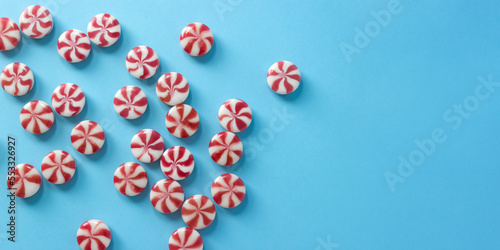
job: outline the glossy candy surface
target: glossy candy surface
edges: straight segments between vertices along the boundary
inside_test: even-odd
[[[230,99],[223,104],[220,108],[218,114],[219,122],[223,128],[230,132],[240,132],[246,129],[250,124],[252,120],[252,111],[247,103],[239,99]]]
[[[176,137],[181,138],[185,138],[190,136],[194,134],[197,130],[199,126],[199,118],[198,114],[195,109],[188,105],[184,104],[178,104],[171,108],[168,112],[165,120],[166,126],[169,132]]]
[[[26,65],[18,62],[14,62],[7,65],[2,71],[0,78],[1,84],[3,89],[9,94],[15,96],[21,96],[26,94],[33,88],[34,84],[34,76],[30,68]]]
[[[131,86],[125,86],[120,89],[115,95],[113,103],[116,112],[121,116],[127,119],[135,119],[139,117],[146,111],[147,107],[147,98],[145,94],[139,87]]]
[[[267,81],[270,88],[275,92],[279,94],[287,94],[291,93],[297,89],[300,84],[301,79],[301,75],[296,65],[288,61],[280,61],[273,64],[269,69],[267,75]]]
[[[185,77],[179,73],[174,72],[170,72],[161,76],[158,80],[156,86],[156,93],[159,99],[164,103],[171,106],[178,104],[180,104],[185,101],[189,94],[189,85]]]
[[[144,168],[140,165],[136,163],[132,162],[124,163],[117,168],[114,174],[114,179],[113,177],[114,184],[117,190],[124,195],[129,196],[135,196],[142,192],[146,186],[148,181],[147,173]]]
[[[188,198],[184,203],[181,210],[182,218],[187,225],[195,229],[201,229],[205,228],[211,224],[215,218],[216,212],[214,204],[208,197],[201,195],[195,195]]]
[[[243,150],[243,145],[241,141],[238,136],[233,133],[229,132],[220,132],[214,136],[211,140],[209,144],[209,153],[211,157],[216,163],[220,165],[225,166],[231,165],[237,162],[240,158],[242,154]]]
[[[56,184],[61,184],[65,183],[71,179],[75,173],[76,167],[75,161],[71,155],[65,151],[60,150],[56,150],[47,154],[43,159],[41,168],[43,176],[50,182]]]
[[[237,176],[230,173],[226,173],[216,178],[212,185],[211,189],[211,193],[213,198],[216,203],[222,207],[227,208],[232,208],[238,206],[242,202],[244,198],[246,193],[246,189],[244,184],[242,180]]]
[[[195,230],[191,228],[187,227],[183,227],[178,229],[170,236],[169,241],[169,250],[203,250],[203,241],[201,235]]]
[[[162,213],[172,213],[176,211],[181,207],[184,200],[184,191],[180,184],[176,181],[169,179],[162,179],[155,184],[152,188],[150,194],[150,200],[154,208],[158,211]]]
[[[67,61],[73,63],[77,63],[82,61],[86,59],[90,53],[91,46],[90,41],[86,34],[79,30],[75,29],[71,29],[62,33],[57,42],[57,48],[60,56]]]
[[[151,77],[155,74],[158,69],[159,65],[159,60],[158,56],[155,51],[151,48],[146,46],[137,46],[131,50],[128,54],[126,58],[126,67],[130,74],[134,77],[140,79],[146,79]]]
[[[80,226],[77,232],[77,242],[82,250],[105,250],[109,245],[111,241],[111,233],[109,228],[103,221],[93,219],[85,222]]]
[[[20,121],[23,128],[27,131],[34,134],[39,134],[47,132],[52,126],[54,122],[54,114],[50,106],[46,103],[42,101],[36,100],[28,102],[22,109],[20,115]]]
[[[131,141],[131,151],[135,158],[142,162],[146,163],[150,163],[155,161],[159,159],[162,155],[164,148],[164,141],[161,135],[157,131],[150,129],[143,129],[134,135]]]
[[[17,24],[12,20],[8,18],[4,17],[0,17],[0,51],[8,51],[13,49],[19,44],[21,37],[21,33]]]
[[[52,106],[57,113],[63,116],[67,117],[71,117],[76,115],[80,113],[83,109],[86,101],[85,96],[81,88],[75,84],[71,83],[65,83],[58,86],[54,91],[52,95],[51,100]]]
[[[161,168],[164,174],[168,177],[175,180],[182,180],[189,176],[192,172],[195,164],[193,156],[189,150],[181,146],[175,146],[171,147],[164,152],[161,158]]]
[[[71,142],[74,148],[79,152],[83,154],[91,154],[95,153],[101,149],[105,141],[105,135],[103,130],[101,126],[97,123],[89,120],[85,120],[77,124],[73,129],[71,133]]]
[[[109,47],[117,42],[121,34],[121,28],[120,24],[117,19],[113,16],[105,13],[101,13],[93,17],[89,23],[87,27],[87,32],[90,39],[93,43],[99,46],[104,47]]]
[[[53,19],[51,13],[45,7],[38,5],[31,5],[24,10],[21,14],[19,21],[19,25],[22,32],[26,35],[32,38],[39,39],[45,37],[52,31],[53,27]]]
[[[18,164],[8,173],[7,180],[7,188],[18,197],[23,198],[28,198],[32,196],[37,193],[40,188],[41,184],[41,176],[38,170],[29,164]]]
[[[201,56],[206,54],[212,47],[214,41],[213,34],[209,27],[204,24],[197,22],[188,25],[181,31],[180,42],[183,49],[189,54],[193,56]]]

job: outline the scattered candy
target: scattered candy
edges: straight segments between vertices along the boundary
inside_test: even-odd
[[[128,54],[126,58],[126,65],[127,69],[132,76],[139,79],[146,79],[151,77],[155,74],[158,69],[159,65],[159,60],[158,56],[155,51],[151,48],[146,46],[137,46],[131,50]]]
[[[178,104],[171,108],[168,112],[165,120],[166,126],[169,132],[176,137],[181,138],[185,138],[190,136],[194,134],[197,130],[199,126],[199,118],[198,114],[195,109],[188,105],[184,104]]]
[[[91,154],[95,153],[101,149],[105,141],[105,135],[103,130],[101,126],[97,123],[89,120],[85,120],[77,124],[73,129],[71,133],[71,142],[74,148],[79,152],[83,154]]]
[[[194,164],[195,164],[193,156],[189,150],[181,146],[175,146],[171,147],[164,152],[161,158],[161,168],[164,174],[168,177],[174,180],[182,180],[189,176],[192,172],[194,168]]]
[[[64,151],[60,150],[55,150],[46,155],[43,159],[41,168],[43,176],[50,182],[56,184],[61,184],[65,183],[70,180],[73,176],[75,172],[76,165],[74,160],[72,156],[68,153]]]
[[[203,241],[200,234],[195,230],[191,228],[187,227],[183,227],[178,229],[170,236],[169,241],[169,250],[203,250]]]
[[[147,174],[144,168],[140,165],[136,163],[132,162],[128,162],[119,166],[116,170],[114,174],[114,184],[117,190],[121,193],[127,196],[135,196],[142,192],[146,186],[148,181]]]
[[[238,136],[233,133],[229,132],[220,132],[214,136],[211,140],[209,144],[209,152],[212,159],[218,164],[224,166],[235,164],[240,158],[242,154],[243,150],[243,145],[241,141]]]
[[[35,101],[31,101],[26,104],[21,111],[20,116],[20,121],[23,128],[29,132],[35,134],[39,134],[47,132],[52,126],[54,122],[54,114],[50,106],[46,103],[42,101],[36,100]]]
[[[201,56],[206,54],[211,49],[214,40],[213,35],[209,27],[201,23],[196,22],[188,25],[182,30],[180,38],[180,43],[183,49],[189,54],[193,56]]]
[[[246,189],[244,184],[242,180],[237,176],[230,173],[226,173],[216,178],[212,185],[211,189],[211,193],[213,198],[216,203],[222,207],[227,208],[232,208],[238,206],[242,202],[244,198],[246,193]]]
[[[0,17],[0,51],[8,51],[13,49],[18,45],[21,38],[21,33],[17,24],[12,20],[8,18],[4,17]]]
[[[174,72],[170,72],[163,75],[158,79],[156,86],[156,93],[159,99],[164,103],[171,106],[175,105],[180,104],[185,101],[189,94],[189,85],[185,77],[179,73]]]
[[[16,196],[22,198],[28,198],[32,196],[37,193],[41,185],[41,177],[39,171],[31,165],[27,164],[19,164],[12,168],[7,177],[7,186],[10,191]]]
[[[26,94],[33,88],[34,82],[34,76],[30,68],[26,65],[22,63],[16,62],[7,65],[3,70],[0,76],[0,79],[2,87],[8,94],[15,96],[21,96]]]
[[[62,58],[69,62],[73,63],[77,63],[82,61],[88,57],[91,48],[90,41],[86,34],[79,30],[75,29],[71,29],[62,33],[58,40],[57,44],[57,48],[59,53]]]
[[[280,61],[273,64],[269,69],[267,75],[267,81],[270,88],[275,92],[279,94],[287,94],[291,93],[297,89],[299,85],[301,80],[301,76],[299,71],[296,65],[288,61]]]
[[[230,132],[240,132],[246,129],[250,124],[252,120],[252,111],[247,103],[239,99],[230,99],[223,104],[220,108],[218,114],[218,118],[220,123],[223,128]]]
[[[93,17],[89,23],[87,27],[87,32],[90,39],[93,43],[99,46],[104,47],[108,47],[116,43],[120,37],[121,31],[121,27],[117,19],[113,16],[109,14],[102,13]]]
[[[201,229],[205,228],[211,224],[215,218],[216,212],[214,204],[208,197],[201,195],[195,195],[190,197],[183,203],[181,211],[182,218],[187,225],[195,229]]]
[[[139,117],[146,111],[147,107],[147,98],[145,94],[139,87],[131,86],[127,86],[120,89],[115,95],[113,104],[116,111],[119,115],[127,119],[135,119]]]
[[[169,179],[164,179],[157,182],[152,188],[150,194],[150,200],[154,208],[158,211],[162,213],[172,213],[176,211],[181,207],[184,200],[184,193],[183,189],[180,184],[176,181]]]
[[[135,158],[142,162],[146,163],[150,163],[155,161],[159,159],[162,155],[164,148],[164,141],[161,135],[157,131],[150,129],[143,129],[134,135],[131,142],[131,151]]]
[[[52,95],[51,100],[52,106],[57,113],[63,116],[67,117],[71,117],[79,114],[82,110],[85,104],[85,96],[83,92],[80,87],[75,84],[71,83],[65,83],[58,86],[54,91]]]
[[[82,250],[105,250],[109,246],[111,239],[111,233],[109,228],[103,221],[93,219],[85,222],[80,226],[77,232],[77,240],[78,244]]]
[[[32,38],[39,39],[45,37],[52,31],[53,25],[53,19],[51,13],[45,7],[38,5],[31,5],[24,10],[21,14],[19,21],[19,25],[22,32],[26,35]]]

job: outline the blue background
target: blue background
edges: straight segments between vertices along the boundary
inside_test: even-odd
[[[487,89],[477,78],[499,80],[500,37],[498,1],[419,1],[401,0],[398,5],[389,1],[260,1],[238,0],[180,1],[102,1],[43,0],[39,1],[1,1],[0,15],[17,21],[23,9],[32,4],[45,5],[53,14],[55,25],[51,35],[37,42],[23,35],[21,44],[13,51],[0,53],[0,68],[16,60],[27,64],[35,73],[35,88],[24,97],[13,97],[0,90],[1,122],[0,139],[1,175],[7,175],[7,134],[17,137],[17,163],[29,163],[40,169],[42,158],[50,151],[58,149],[69,151],[77,161],[77,173],[69,183],[57,186],[44,180],[40,192],[28,199],[17,199],[17,243],[7,242],[8,205],[6,183],[0,182],[0,249],[77,249],[76,230],[87,219],[99,219],[108,224],[112,232],[111,249],[167,249],[169,235],[184,224],[178,212],[168,215],[161,214],[151,206],[147,189],[137,197],[125,197],[115,189],[112,180],[115,169],[124,162],[136,161],[129,149],[130,138],[140,129],[151,128],[161,132],[168,146],[183,145],[193,152],[196,162],[194,174],[181,182],[187,197],[196,194],[210,195],[210,183],[220,174],[230,172],[239,175],[247,186],[247,196],[240,207],[232,209],[217,208],[216,220],[209,228],[199,230],[207,249],[500,249],[499,177],[500,173],[500,93],[498,86]],[[222,129],[216,117],[220,105],[229,98],[241,98],[251,106],[254,116],[251,128],[239,134],[245,144],[244,155],[237,165],[226,168],[217,165],[210,159],[207,148],[210,138]],[[66,82],[77,83],[86,93],[87,103],[82,113],[70,119],[57,115],[54,127],[44,135],[32,135],[22,129],[18,117],[22,106],[30,100],[42,100],[48,103],[54,87]],[[160,75],[172,71],[181,72],[188,80],[192,91],[186,103],[197,109],[201,120],[200,130],[192,137],[180,140],[168,133],[163,120],[169,108],[158,100],[155,93],[155,83]],[[73,28],[85,31],[90,18],[102,11],[114,15],[121,23],[122,35],[118,43],[109,48],[92,47],[91,55],[83,63],[71,64],[61,59],[56,50],[57,37],[64,31]],[[69,133],[76,123],[87,118],[102,124],[106,134],[106,144],[96,155],[85,156],[72,149]],[[302,82],[296,93],[280,97],[268,88],[265,75],[269,67],[278,60],[294,61],[302,73]],[[184,26],[195,21],[206,23],[214,32],[215,44],[209,54],[200,58],[190,57],[179,46],[179,34]],[[149,101],[146,113],[137,120],[125,120],[115,113],[112,102],[115,91],[126,85],[140,86],[146,93]],[[160,69],[152,79],[143,81],[133,78],[125,69],[125,56],[136,45],[149,45],[160,56]],[[424,155],[415,140],[428,142],[436,128],[446,139]],[[164,176],[157,163],[143,164],[149,176],[148,189]],[[398,11],[383,25],[377,24],[372,12],[386,11],[396,5]],[[367,28],[372,36],[356,45],[357,31]],[[400,156],[418,165],[405,172],[400,169]],[[358,46],[352,54],[346,56],[341,47]],[[461,116],[453,106],[465,104],[466,109]],[[477,88],[489,97],[479,100],[476,95]]]

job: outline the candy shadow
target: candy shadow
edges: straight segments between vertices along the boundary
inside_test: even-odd
[[[114,231],[112,227],[108,225],[109,228],[111,232],[111,240],[109,246],[108,245],[107,249],[123,249],[117,246],[115,248],[115,243],[113,242],[117,241],[119,242],[121,241],[117,239],[121,238],[116,235],[119,235],[115,229]]]
[[[240,139],[244,139],[248,137],[254,129],[255,123],[256,114],[255,111],[252,111],[252,121],[249,126],[244,130],[240,132],[236,133],[235,133]]]
[[[36,134],[38,135],[33,134],[37,140],[44,141],[46,141],[53,137],[56,132],[57,127],[57,123],[55,117],[54,118],[54,122],[51,128],[46,132],[42,134]]]
[[[293,92],[289,94],[281,95],[280,96],[286,101],[293,101],[298,98],[301,94],[303,90],[305,84],[306,86],[307,82],[307,77],[304,77],[304,75],[301,75],[301,81],[299,87]]]
[[[216,211],[216,215],[212,223],[206,228],[202,230],[204,236],[205,235],[210,235],[217,227],[218,221],[218,217],[221,216],[217,214],[219,213]],[[200,230],[198,230],[200,233],[201,234]],[[216,208],[216,210],[217,210],[217,206]],[[214,205],[216,206],[218,205]]]
[[[90,64],[93,58],[93,49],[90,49],[90,51],[88,57],[82,61],[77,63],[73,63],[67,62],[69,63],[74,67],[78,68],[79,69],[83,69],[87,68]],[[63,60],[65,59],[60,58]]]
[[[54,184],[56,187],[62,190],[68,190],[72,188],[77,183],[78,179],[78,165],[76,165],[75,170],[75,172],[73,176],[68,182],[61,184]]]
[[[107,145],[109,142],[109,135],[106,135],[105,133],[105,140],[103,145],[101,149],[95,153],[94,154],[86,155],[89,160],[94,161],[94,162],[99,160],[103,157],[107,150]]]
[[[23,45],[25,37],[22,37],[24,35],[21,35],[21,39],[19,42],[19,43],[14,49],[7,51],[2,51],[2,54],[9,58],[12,58],[16,56],[20,53],[21,50],[24,45]]]
[[[183,186],[188,186],[192,184],[194,182],[196,182],[197,172],[197,168],[200,168],[200,160],[197,161],[195,157],[195,166],[192,173],[187,177],[185,179],[177,181]]]
[[[242,202],[237,206],[233,208],[222,208],[224,209],[229,213],[234,215],[242,213],[243,211],[247,206],[248,202],[248,198],[249,190],[246,184],[245,185],[246,189],[246,193],[244,198]]]
[[[34,204],[38,203],[42,197],[44,192],[44,185],[46,185],[43,180],[45,179],[42,176],[41,179],[42,177],[40,189],[32,196],[28,198],[24,198],[23,200],[25,203],[33,205]],[[21,198],[15,197],[17,198],[15,199],[23,199]]]
[[[187,57],[188,56],[194,58],[194,60],[200,63],[206,63],[210,61],[214,56],[216,52],[217,48],[218,40],[216,44],[215,40],[209,52],[206,54],[202,56],[192,56],[187,53],[185,53]]]

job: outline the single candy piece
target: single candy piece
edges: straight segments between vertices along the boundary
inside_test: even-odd
[[[216,203],[222,207],[227,208],[232,208],[238,206],[242,202],[244,198],[246,193],[246,189],[244,184],[242,180],[237,176],[230,173],[226,173],[216,178],[212,185],[211,189],[211,193],[213,198]]]
[[[75,172],[76,165],[74,160],[72,156],[68,153],[64,151],[60,150],[55,150],[46,155],[43,159],[41,168],[43,176],[50,182],[56,184],[61,184],[65,183],[70,180],[73,176]]]
[[[13,49],[18,45],[21,38],[21,33],[17,24],[12,20],[8,18],[4,17],[0,17],[0,51],[8,51]]]
[[[201,235],[195,230],[191,228],[187,227],[183,227],[178,229],[170,236],[169,241],[169,250],[203,250],[203,241]]]
[[[184,193],[183,189],[180,184],[176,181],[169,179],[164,179],[157,182],[152,188],[150,194],[150,200],[154,208],[158,211],[164,213],[172,213],[176,211],[181,207],[184,200]]]
[[[199,118],[198,114],[195,109],[188,105],[184,104],[178,104],[171,108],[168,112],[166,116],[166,121],[165,119],[166,126],[169,132],[176,137],[181,138],[185,138],[190,136],[194,134],[197,130],[199,126]]]
[[[114,174],[114,184],[117,190],[121,193],[127,196],[135,196],[142,192],[146,186],[148,181],[147,174],[144,168],[140,165],[136,163],[132,162],[128,162],[119,166],[116,170]]]
[[[34,82],[34,76],[30,68],[26,65],[22,63],[16,62],[15,63],[11,63],[6,66],[3,70],[0,76],[0,79],[2,87],[8,94],[15,96],[21,96],[26,94],[33,88]]]
[[[239,99],[230,99],[223,104],[220,108],[218,114],[218,118],[220,123],[222,127],[228,131],[233,132],[240,132],[246,129],[250,124],[252,120],[252,111],[247,103]]]
[[[73,129],[71,133],[71,142],[74,148],[78,151],[83,154],[91,154],[95,153],[101,149],[105,141],[105,135],[103,130],[101,126],[97,123],[89,120],[85,120],[77,124]]]
[[[31,165],[27,164],[19,164],[12,168],[9,172],[7,178],[7,186],[10,191],[16,196],[22,198],[27,198],[33,196],[39,189],[41,185],[41,177],[39,171]]]
[[[275,92],[279,94],[287,94],[291,93],[297,89],[299,85],[301,80],[301,76],[299,71],[296,65],[288,61],[280,61],[273,64],[269,69],[267,73],[267,81],[270,88]]]
[[[85,222],[80,226],[77,232],[77,240],[78,244],[82,250],[105,250],[109,246],[111,239],[111,233],[109,228],[103,221],[93,219]]]
[[[35,101],[31,101],[25,105],[21,111],[20,116],[20,121],[23,128],[29,132],[35,134],[39,134],[47,132],[52,126],[54,122],[54,114],[50,106],[46,103],[42,101],[36,100]]]
[[[52,106],[57,113],[63,116],[67,117],[71,117],[79,114],[82,110],[85,104],[85,96],[83,92],[80,87],[75,84],[71,83],[65,83],[58,86],[54,91],[52,95],[51,100]]]
[[[214,204],[208,197],[201,195],[195,195],[190,197],[183,203],[181,211],[182,218],[187,225],[195,229],[201,229],[205,228],[211,224],[215,218],[216,212]]]
[[[134,135],[131,141],[131,151],[135,158],[142,162],[146,163],[150,163],[155,161],[159,159],[162,155],[164,148],[164,141],[161,135],[157,131],[150,129],[143,129]]]
[[[197,22],[187,25],[182,31],[180,37],[180,43],[183,49],[189,54],[193,56],[201,56],[206,54],[211,48],[213,44],[214,40],[212,32],[209,27],[204,24]]]
[[[86,34],[79,30],[75,29],[71,29],[62,33],[57,42],[57,48],[59,53],[62,58],[69,62],[73,63],[77,63],[82,61],[88,57],[91,48],[90,41]]]
[[[39,39],[45,37],[52,31],[53,25],[53,19],[51,13],[45,7],[38,5],[31,5],[24,10],[21,14],[19,21],[19,25],[22,32],[26,35],[32,38]]]
[[[161,168],[164,174],[168,177],[175,180],[182,180],[189,176],[192,172],[195,164],[193,156],[189,150],[181,146],[175,146],[171,147],[164,152],[161,158]]]
[[[131,50],[128,54],[126,58],[126,65],[127,69],[132,76],[139,79],[147,79],[153,76],[157,72],[159,65],[159,60],[158,56],[155,51],[151,48],[146,46],[137,46]]]
[[[87,32],[90,39],[93,43],[99,46],[104,47],[108,47],[116,43],[120,36],[121,32],[121,28],[120,24],[116,18],[113,15],[101,13],[93,17],[89,23],[87,27]]]
[[[139,117],[146,111],[147,107],[147,99],[146,95],[139,87],[131,86],[125,86],[120,89],[115,95],[113,104],[116,112],[121,116],[127,119],[135,119]]]
[[[241,141],[238,136],[233,133],[229,132],[220,132],[214,136],[211,140],[209,144],[209,153],[212,159],[218,164],[222,166],[226,166],[234,164],[239,160],[242,154],[243,150],[243,145]]]
[[[164,103],[171,106],[175,105],[180,104],[185,101],[189,94],[189,86],[188,82],[184,76],[179,73],[174,72],[170,72],[163,75],[158,79],[156,86],[156,93],[159,99]]]

